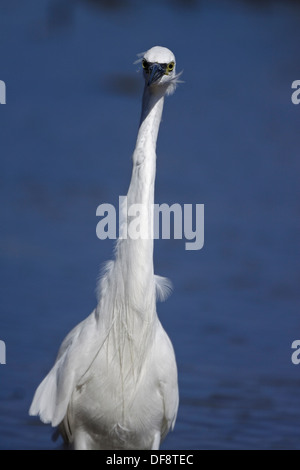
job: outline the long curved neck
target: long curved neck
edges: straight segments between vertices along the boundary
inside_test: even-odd
[[[155,309],[155,293],[153,259],[153,216],[154,190],[156,167],[156,144],[164,103],[164,95],[152,94],[146,85],[144,92],[141,118],[135,150],[133,154],[133,167],[131,180],[127,196],[127,211],[123,213],[125,222],[121,231],[121,240],[119,240],[117,254],[123,261],[122,269],[123,277],[126,281],[127,292],[129,300],[134,299],[134,303],[137,309],[141,311]]]
[[[151,92],[148,86],[145,86],[143,97],[142,109],[139,130],[137,138],[136,148],[133,157],[134,158],[137,150],[143,149],[145,142],[149,142],[152,146],[155,153],[158,133],[161,120],[164,102],[164,94],[156,93]]]
[[[133,154],[133,168],[131,181],[127,196],[128,198],[128,205],[133,204],[145,204],[145,209],[150,215],[150,205],[154,203],[154,186],[156,170],[156,145],[158,133],[162,115],[164,100],[164,96],[152,94],[147,86],[145,87],[143,99],[143,103],[140,123],[135,150]],[[149,232],[149,237],[153,245],[152,233]]]
[[[101,280],[100,289],[100,300],[96,313],[100,326],[101,331],[107,331],[107,351],[119,355],[122,380],[136,372],[138,376],[146,354],[153,339],[154,326],[157,318],[156,311],[156,298],[153,262],[153,216],[154,188],[156,168],[156,144],[164,103],[164,96],[152,94],[147,87],[144,92],[142,112],[135,150],[133,154],[133,165],[131,181],[127,195],[120,210],[122,223],[116,249],[114,262],[108,264],[106,273]],[[137,238],[138,227],[143,231]]]

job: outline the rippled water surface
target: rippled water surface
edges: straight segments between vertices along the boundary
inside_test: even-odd
[[[179,369],[180,405],[176,427],[163,444],[164,449],[300,449],[300,366],[291,364],[292,342],[300,338],[299,243],[299,143],[300,107],[291,103],[291,83],[299,77],[300,10],[298,2],[204,1],[87,1],[49,0],[2,1],[0,5],[0,78],[7,84],[7,104],[0,107],[0,224],[0,339],[6,342],[7,365],[0,365],[0,449],[58,449],[62,443],[51,441],[52,430],[27,414],[35,388],[51,366],[62,339],[71,328],[89,314],[95,305],[95,287],[100,265],[112,256],[113,242],[96,239],[96,207],[103,202],[117,204],[119,195],[126,194],[131,170],[131,153],[134,147],[140,111],[142,77],[134,63],[137,54],[157,44],[172,48],[185,81],[166,102],[158,145],[156,201],[160,203],[205,204],[205,247],[199,251],[185,251],[185,240],[158,240],[155,244],[155,271],[172,279],[175,291],[168,301],[158,305],[158,314],[174,345]]]

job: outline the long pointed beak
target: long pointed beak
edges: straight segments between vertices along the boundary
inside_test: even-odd
[[[151,64],[149,68],[149,77],[147,85],[149,86],[157,81],[165,74],[165,70],[162,65],[155,63],[153,64]]]

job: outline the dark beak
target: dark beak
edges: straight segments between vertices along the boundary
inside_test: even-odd
[[[147,85],[149,86],[158,81],[165,73],[165,68],[161,65],[156,63],[149,65],[149,77]]]

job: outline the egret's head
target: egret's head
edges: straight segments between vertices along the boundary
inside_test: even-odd
[[[179,74],[176,75],[176,63],[174,54],[168,49],[164,47],[156,46],[148,50],[144,55],[142,59],[142,63],[146,85],[154,90],[163,89],[168,94],[174,93],[178,80]]]

